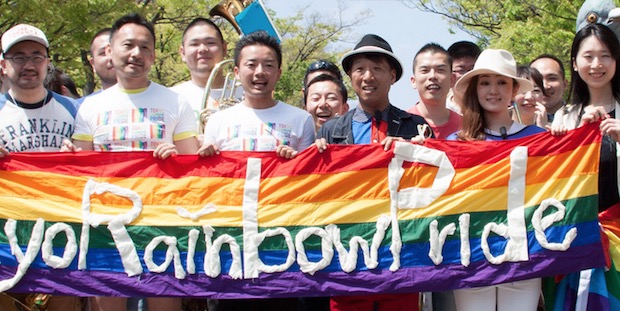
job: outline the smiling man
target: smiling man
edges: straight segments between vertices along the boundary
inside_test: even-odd
[[[432,129],[437,139],[444,139],[461,128],[461,116],[455,112],[446,107],[446,100],[451,89],[456,81],[456,77],[452,70],[452,61],[448,52],[442,47],[435,43],[429,43],[422,47],[417,53],[414,58],[413,65],[413,74],[411,77],[411,84],[418,92],[420,100],[418,103],[408,110],[408,112],[414,114],[422,116],[428,123]]]
[[[547,54],[544,54],[539,56],[530,63],[530,67],[537,69],[543,76],[543,82],[546,94],[543,98],[543,102],[548,114],[548,120],[549,122],[553,121],[553,116],[555,112],[565,105],[564,96],[568,83],[565,77],[564,67],[560,59],[555,56]]]
[[[116,71],[117,84],[97,94],[86,98],[78,112],[72,144],[66,141],[64,151],[92,150],[99,151],[129,151],[148,150],[153,151],[153,156],[164,159],[175,154],[195,154],[198,148],[195,118],[185,98],[163,86],[149,80],[148,75],[155,58],[155,34],[153,26],[138,14],[128,14],[117,20],[112,27],[110,35],[110,42],[106,50]],[[126,298],[114,297],[95,297],[91,302],[91,309],[100,311],[107,310],[126,310]],[[149,310],[181,310],[181,298],[152,297],[147,299]]]
[[[204,133],[204,143],[199,152],[203,156],[215,155],[221,150],[250,151],[275,151],[280,156],[291,159],[314,142],[314,127],[312,117],[305,111],[274,99],[273,92],[281,74],[282,55],[280,46],[276,39],[269,36],[265,31],[257,31],[245,36],[237,43],[234,56],[235,62],[234,72],[237,78],[242,84],[245,94],[244,100],[231,108],[218,112],[210,117],[206,125]]]
[[[49,55],[49,43],[44,33],[39,29],[31,25],[21,24],[10,29],[3,34],[2,40],[3,57],[0,61],[3,73],[6,77],[10,87],[7,93],[0,97],[0,157],[6,156],[11,152],[27,152],[60,151],[63,139],[70,138],[73,133],[73,126],[76,114],[76,102],[46,89],[44,83],[50,62]]]
[[[326,74],[320,74],[309,81],[304,89],[304,103],[303,108],[313,116],[317,130],[328,120],[334,117],[342,115],[348,111],[349,107],[347,102],[348,98],[346,87],[341,80],[330,75]]]
[[[200,113],[203,107],[203,97],[208,79],[216,65],[224,60],[227,50],[227,45],[218,26],[210,20],[203,18],[196,18],[188,24],[183,33],[182,39],[182,43],[179,50],[183,62],[185,62],[190,73],[191,79],[175,86],[171,87],[171,90],[184,95],[189,101],[191,107],[195,114],[198,122]],[[213,101],[214,106],[218,106],[218,101],[222,95],[225,78],[224,72],[220,71],[215,77],[214,81],[211,87],[210,96],[209,100]],[[234,97],[239,101],[243,98],[243,88],[236,88]]]
[[[392,105],[389,99],[389,92],[391,85],[401,78],[403,70],[400,62],[393,53],[390,44],[377,35],[366,34],[353,50],[343,56],[342,65],[350,80],[359,100],[359,105],[342,116],[328,120],[320,129],[317,135],[316,145],[320,153],[324,152],[329,144],[381,144],[385,150],[389,150],[393,142],[397,140],[410,140],[418,136],[418,125],[427,125],[422,117],[405,112]],[[352,296],[332,297],[330,302],[331,310],[392,310],[411,311],[417,310],[418,293],[408,293],[406,294],[383,294],[360,296]]]
[[[342,62],[342,66],[351,80],[352,86],[359,99],[359,105],[342,116],[327,121],[320,129],[317,135],[317,145],[320,151],[325,150],[327,144],[364,144],[381,143],[387,151],[394,140],[410,140],[418,135],[418,125],[427,124],[422,117],[405,112],[392,105],[389,99],[389,91],[392,85],[401,78],[403,70],[400,62],[393,53],[390,45],[382,38],[376,35],[368,34],[363,37],[353,50],[344,55]]]
[[[0,95],[0,158],[16,152],[59,152],[63,139],[70,138],[73,133],[73,126],[76,114],[76,102],[68,98],[48,90],[44,86],[44,82],[50,62],[49,55],[49,45],[46,35],[39,29],[33,26],[24,24],[14,26],[2,35],[1,42],[3,53],[0,65],[6,82],[10,88],[6,94]],[[40,306],[31,305],[30,301],[42,301],[38,296],[45,297],[45,294],[32,293],[24,302],[34,309],[36,307],[43,307],[50,311],[82,309],[80,297],[60,296],[53,296]]]

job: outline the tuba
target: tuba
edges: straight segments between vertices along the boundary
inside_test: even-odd
[[[264,30],[268,33],[276,38],[280,42],[281,38],[262,3],[260,0],[222,0],[210,10],[209,15],[215,18],[223,18],[229,22],[235,29],[240,36],[246,33],[250,33],[257,30]],[[217,111],[230,107],[238,103],[239,99],[235,96],[240,84],[231,72],[226,75],[221,97],[216,101],[210,98],[212,86],[218,75],[225,67],[229,67],[235,61],[231,59],[220,61],[213,69],[207,81],[204,94],[202,100],[202,108],[200,114],[200,120],[199,124],[200,132],[204,132],[204,127],[210,115]]]

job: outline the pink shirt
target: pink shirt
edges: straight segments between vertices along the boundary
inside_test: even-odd
[[[446,139],[450,135],[456,132],[461,129],[461,124],[462,116],[451,110],[447,110],[450,112],[449,121],[441,125],[436,125],[431,121],[433,120],[425,119],[433,131],[436,139]],[[406,111],[412,114],[420,115],[418,103]]]

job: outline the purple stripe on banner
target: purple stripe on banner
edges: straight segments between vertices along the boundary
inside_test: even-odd
[[[588,301],[586,309],[589,310],[597,310],[601,311],[606,310],[612,310],[609,301],[606,297],[590,292],[588,295]],[[575,309],[575,302],[577,298],[577,292],[573,290],[568,290],[566,295],[566,299],[563,305],[563,311],[571,311]]]
[[[426,267],[402,268],[394,273],[388,270],[364,271],[348,274],[341,272],[318,272],[314,275],[292,272],[268,274],[263,272],[258,278],[250,280],[232,280],[227,274],[213,279],[203,274],[189,275],[186,279],[178,280],[171,274],[145,274],[130,278],[122,273],[110,273],[94,271],[77,271],[30,269],[21,281],[10,291],[19,292],[40,292],[56,294],[87,296],[169,296],[233,298],[299,297],[304,296],[355,295],[371,293],[398,293],[428,291],[439,291],[472,286],[484,286],[526,279],[536,276],[550,276],[605,265],[600,244],[592,244],[587,246],[572,247],[565,252],[561,252],[562,260],[558,261],[556,257],[560,253],[548,251],[532,255],[530,261],[495,265],[484,262],[473,263],[468,267],[457,265],[446,265]],[[15,267],[0,266],[0,279],[4,280],[14,276]],[[71,284],[70,288],[61,284]]]

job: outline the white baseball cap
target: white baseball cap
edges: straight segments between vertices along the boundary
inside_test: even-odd
[[[41,44],[47,48],[49,48],[49,43],[47,39],[45,34],[39,28],[26,24],[20,24],[11,28],[2,35],[1,42],[3,54],[4,53],[8,52],[11,47],[20,42],[25,41],[33,41]]]

